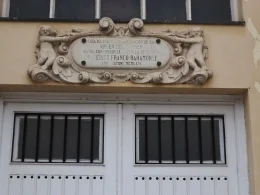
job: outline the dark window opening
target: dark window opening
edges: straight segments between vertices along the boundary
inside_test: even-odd
[[[136,115],[136,164],[149,163],[156,163],[161,164],[165,163],[176,164],[218,164],[226,164],[225,149],[225,143],[224,120],[224,116],[182,116],[164,115],[156,116]]]
[[[152,21],[165,21],[169,20],[174,21],[185,21],[186,19],[186,8],[185,1],[183,0],[159,0],[161,1],[155,0],[148,0],[146,4],[147,10],[146,8],[147,16],[147,20]]]
[[[34,19],[41,18],[49,18],[50,6],[50,0],[10,0],[10,8],[9,15],[10,17],[25,18],[36,18]]]
[[[131,19],[136,17],[138,18],[142,17],[140,15],[140,0],[102,0],[101,3],[101,17],[108,17],[114,20],[126,21],[130,21]]]
[[[39,114],[41,113],[33,114],[23,114],[17,113],[15,115],[15,119],[13,143],[12,162],[22,162],[45,163],[103,163],[103,129],[104,115],[92,115],[60,114]]]
[[[195,21],[201,22],[205,21],[208,22],[212,21],[217,22],[231,21],[231,10],[230,1],[228,0],[191,0],[191,4],[192,20]]]
[[[56,0],[55,5],[55,18],[62,19],[84,19],[82,20],[94,19],[95,17],[95,1],[93,0]]]
[[[9,15],[11,18],[32,19],[45,19],[52,18],[64,20],[76,20],[92,21],[98,19],[95,17],[109,17],[116,21],[127,22],[131,19],[136,17],[141,18],[141,14],[144,18],[145,21],[154,23],[159,22],[165,23],[184,22],[190,20],[187,16],[191,16],[191,21],[202,23],[204,22],[209,23],[226,23],[232,21],[231,12],[231,4],[230,0],[192,0],[188,1],[180,0],[160,0],[162,1],[154,0],[145,1],[139,0],[92,0],[56,0],[52,5],[52,1],[48,0],[10,0],[10,6]]]

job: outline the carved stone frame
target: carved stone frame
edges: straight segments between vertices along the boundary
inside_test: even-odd
[[[203,30],[199,28],[183,31],[164,31],[160,33],[154,33],[145,31],[143,27],[144,25],[142,19],[134,18],[124,27],[116,27],[113,21],[109,18],[102,18],[99,23],[99,29],[93,31],[89,31],[81,29],[73,29],[69,31],[61,30],[57,31],[48,26],[43,26],[39,29],[36,47],[36,52],[37,63],[28,68],[28,73],[32,80],[38,82],[45,82],[49,80],[53,80],[57,82],[73,83],[77,84],[92,83],[106,83],[114,81],[123,82],[129,81],[135,83],[159,83],[163,84],[176,83],[186,83],[203,84],[212,76],[212,72],[207,67],[206,63],[208,48],[205,43]],[[111,37],[121,38],[128,37],[151,37],[161,39],[167,42],[171,48],[171,57],[167,65],[160,69],[149,70],[117,69],[93,69],[83,68],[75,64],[71,58],[70,53],[71,47],[75,41],[85,37],[107,37],[108,40]]]

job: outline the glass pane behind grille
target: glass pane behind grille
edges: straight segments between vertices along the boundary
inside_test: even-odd
[[[101,17],[109,17],[114,20],[128,21],[136,17],[140,18],[140,1],[138,0],[123,0],[125,1],[119,0],[102,0],[101,3]]]
[[[52,138],[52,148],[51,153],[52,153],[50,157],[52,162],[63,162],[64,148],[63,150],[64,146],[65,124],[65,116],[53,116],[53,121]]]
[[[155,0],[148,0],[150,1],[145,1],[147,2],[146,5],[147,20],[152,22],[161,21],[165,21],[169,20],[176,21],[185,21],[186,19],[186,8],[185,1],[183,0],[159,0],[161,1]]]
[[[172,159],[173,153],[172,148],[173,150],[172,143],[172,126],[171,117],[161,117],[161,156],[162,162],[168,163],[172,163]]]
[[[67,116],[67,123],[66,142],[65,146],[66,152],[66,157],[65,155],[66,162],[76,162],[77,160],[77,148],[78,130],[78,117]]]
[[[39,18],[41,19],[46,18],[44,19],[49,18],[50,2],[50,0],[10,0],[10,8],[9,17],[21,18],[26,19],[31,18],[35,19]]]
[[[103,163],[103,115],[75,115],[53,114],[36,114],[15,114],[15,121],[13,150],[12,161],[17,162],[27,162],[50,163],[75,163],[79,162],[98,163]]]
[[[79,157],[81,162],[90,162],[91,150],[90,152],[91,146],[91,117],[82,117],[81,120],[81,128],[80,145],[80,157]]]
[[[189,159],[191,163],[200,163],[200,144],[199,133],[198,122],[198,118],[194,117],[189,117],[188,120],[187,125],[188,131],[189,149]]]
[[[154,116],[136,115],[136,163],[172,163],[191,164],[198,163],[203,164],[207,163],[212,164],[226,164],[225,155],[225,137],[223,116],[176,116],[168,115]]]
[[[34,161],[36,152],[36,142],[37,130],[36,132],[37,126],[37,116],[32,115],[28,115],[27,118],[27,125],[26,132],[24,132],[24,140],[25,141],[24,144],[24,161],[30,161],[28,162]]]
[[[39,138],[38,145],[39,143],[38,154],[38,161],[41,161],[46,162],[49,160],[50,146],[51,127],[51,117],[47,115],[48,116],[43,116],[45,115],[41,116],[40,115],[39,134]]]
[[[62,19],[84,19],[82,20],[94,19],[95,11],[95,0],[56,0],[55,3],[55,18]]]
[[[148,118],[149,123],[147,123],[149,133],[147,134],[148,140],[148,162],[154,163],[159,161],[159,148],[158,131],[158,119],[154,117],[148,117]]]
[[[174,125],[175,143],[174,147],[175,151],[175,162],[178,163],[186,163],[186,142],[185,135],[186,137],[185,130],[185,121],[184,117],[178,117],[174,119]]]

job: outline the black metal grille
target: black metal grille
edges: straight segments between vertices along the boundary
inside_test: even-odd
[[[167,163],[174,164],[226,164],[225,138],[224,119],[224,115],[155,115],[144,115],[138,114],[136,117],[136,164],[149,164],[153,163],[158,164],[165,164]]]
[[[103,151],[104,119],[104,115],[100,114],[71,114],[49,113],[15,113],[14,122],[13,151],[12,149],[12,162],[41,163],[103,163]]]

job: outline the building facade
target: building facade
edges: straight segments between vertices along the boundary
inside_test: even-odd
[[[255,0],[187,0],[163,1],[127,0],[118,1],[106,0],[79,0],[75,1],[47,0],[0,0],[1,13],[0,78],[0,195],[81,195],[85,194],[98,195],[159,195],[260,195],[260,167],[259,137],[260,86],[259,79],[260,41],[259,2]]]

